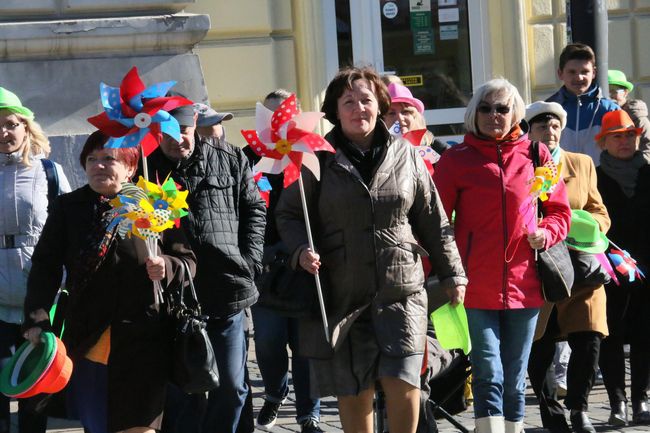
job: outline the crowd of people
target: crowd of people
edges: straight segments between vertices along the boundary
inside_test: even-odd
[[[52,330],[49,311],[65,287],[65,346],[75,365],[70,382],[62,392],[19,401],[19,432],[43,433],[48,416],[77,418],[90,433],[205,432],[251,433],[256,427],[270,432],[289,393],[289,360],[296,399],[296,421],[304,433],[320,433],[320,398],[335,395],[344,432],[373,432],[376,394],[381,393],[391,433],[414,433],[422,423],[421,375],[428,358],[431,299],[442,294],[451,305],[463,304],[467,313],[476,433],[517,433],[524,432],[526,373],[538,398],[543,425],[552,433],[595,432],[588,413],[588,397],[600,370],[611,406],[610,426],[650,425],[647,391],[650,385],[650,293],[644,278],[604,278],[576,281],[569,298],[553,303],[545,300],[537,267],[538,253],[564,241],[572,252],[592,253],[605,241],[624,248],[643,271],[650,262],[650,124],[644,102],[627,98],[633,87],[622,71],[609,70],[610,99],[596,85],[595,53],[584,44],[569,44],[560,55],[558,75],[564,86],[547,100],[526,105],[517,88],[504,78],[492,79],[476,89],[465,110],[463,143],[448,147],[425,130],[424,105],[395,77],[381,77],[370,67],[341,69],[327,87],[321,110],[333,127],[324,137],[336,151],[319,153],[320,176],[303,168],[301,181],[283,187],[284,174],[267,174],[271,190],[266,205],[255,178],[256,152],[228,144],[224,122],[234,117],[198,103],[169,111],[180,127],[180,140],[163,133],[158,148],[142,161],[138,148],[107,148],[108,135],[98,130],[89,135],[78,158],[88,183],[72,193],[61,166],[47,159],[51,147],[31,111],[13,92],[0,87],[0,178],[4,201],[0,229],[0,363],[5,364],[24,339],[38,345],[43,331]],[[152,282],[171,292],[189,278],[193,278],[219,368],[220,386],[206,393],[187,394],[169,381],[171,341],[165,309],[157,302]],[[188,193],[189,214],[175,227],[164,231],[153,255],[142,238],[117,236],[110,201],[143,171],[156,180],[170,177]],[[320,279],[327,309],[327,329],[317,308],[298,314],[270,290],[279,275],[294,277],[300,272]],[[521,208],[529,199],[535,165],[557,166],[559,180],[530,225],[523,222]],[[264,403],[255,419],[247,363],[251,323],[264,391]],[[562,389],[547,375],[559,349],[567,354],[566,380]],[[292,95],[279,88],[266,96],[263,105],[272,112]],[[0,397],[0,433],[10,432],[9,397]],[[628,343],[631,374],[631,417],[628,413],[624,347]],[[431,148],[440,156],[435,165],[425,163],[418,149]],[[309,209],[315,248],[310,247],[304,210]],[[423,131],[417,143],[405,139],[413,131]]]

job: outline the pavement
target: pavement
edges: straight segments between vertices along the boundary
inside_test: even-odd
[[[650,432],[650,426],[631,426],[615,429],[607,425],[607,420],[609,416],[609,406],[606,392],[602,384],[594,386],[590,398],[590,417],[595,427],[598,432],[618,432],[631,433],[642,432],[646,433]],[[287,401],[280,409],[278,420],[272,432],[279,433],[300,432],[300,428],[295,421],[295,395],[291,392]],[[342,431],[338,415],[336,400],[332,397],[322,400],[321,409],[321,428],[328,433],[337,433]],[[529,386],[526,392],[526,406],[525,429],[526,433],[539,433],[546,432],[542,425],[537,402]],[[263,404],[263,386],[254,351],[254,343],[251,338],[251,348],[249,356],[249,371],[252,383],[255,416]],[[50,418],[47,432],[84,433],[78,422]],[[454,417],[471,432],[473,427],[473,416],[471,406],[467,411]],[[449,433],[459,431],[445,420],[438,420],[438,426],[440,433]],[[12,431],[17,433],[17,404],[12,401]]]

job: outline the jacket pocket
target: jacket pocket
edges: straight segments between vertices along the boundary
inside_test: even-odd
[[[381,350],[384,354],[392,356],[404,356],[424,352],[425,347],[427,323],[427,294],[422,290],[407,296],[403,300],[373,308],[373,321],[377,339]]]
[[[220,207],[227,210],[236,211],[235,207],[234,194],[232,190],[236,183],[235,177],[227,175],[206,176],[202,181],[197,188],[197,190],[192,205],[201,208],[207,208],[214,209]]]

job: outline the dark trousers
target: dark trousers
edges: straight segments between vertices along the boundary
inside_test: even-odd
[[[607,286],[607,309],[608,325],[610,333],[608,337],[604,339],[601,346],[600,361],[601,370],[611,405],[614,406],[620,402],[627,402],[625,387],[625,360],[623,346],[627,341],[630,345],[631,396],[633,402],[647,399],[647,393],[650,383],[650,297],[648,293],[649,287],[645,284],[640,287],[627,288],[623,286]]]
[[[528,372],[532,387],[539,401],[541,418],[544,426],[554,432],[569,432],[570,430],[566,421],[563,407],[557,400],[552,383],[548,383],[547,372],[553,361],[555,350],[555,339],[550,336],[555,334],[557,328],[555,311],[550,318],[546,334],[539,340],[533,343],[529,359]],[[593,385],[598,364],[601,335],[596,332],[577,332],[568,335],[568,342],[572,351],[567,370],[567,395],[565,399],[565,405],[569,409],[586,411],[588,407],[588,397]]]

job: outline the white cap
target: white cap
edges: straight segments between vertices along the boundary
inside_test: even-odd
[[[567,117],[567,113],[560,104],[555,102],[550,102],[538,101],[533,103],[526,107],[525,120],[530,124],[530,120],[541,114],[551,114],[558,118],[560,122],[562,130],[566,127]]]

